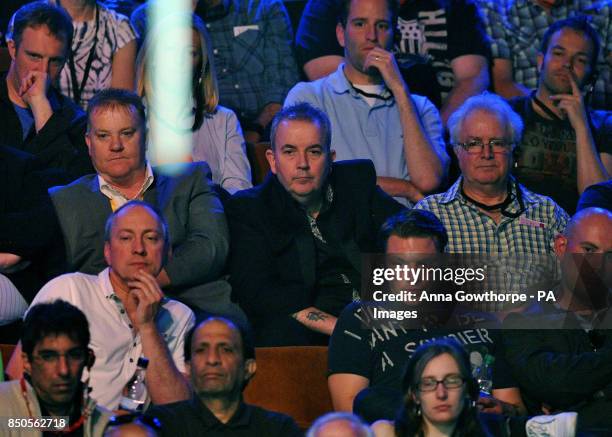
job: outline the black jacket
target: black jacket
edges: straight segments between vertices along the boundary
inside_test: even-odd
[[[48,95],[53,110],[53,114],[41,130],[37,133],[33,125],[24,142],[21,123],[8,94],[6,75],[0,75],[0,145],[16,148],[35,155],[45,168],[62,170],[65,174],[59,183],[68,183],[80,176],[94,172],[85,141],[86,117],[83,111],[73,102],[51,87]]]
[[[236,193],[228,203],[226,210],[230,227],[230,278],[233,299],[238,302],[254,325],[256,331],[274,317],[291,314],[311,306],[315,299],[316,268],[315,245],[308,221],[305,214],[273,174],[269,174],[266,180],[259,186]],[[377,236],[382,223],[391,215],[401,210],[402,206],[376,186],[376,175],[372,161],[357,160],[334,163],[328,180],[334,194],[330,209],[321,212],[317,219],[317,224],[323,235],[334,235],[340,243],[345,256],[357,271],[361,271],[361,253],[377,252]]]

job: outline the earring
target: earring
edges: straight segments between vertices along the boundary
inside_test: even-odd
[[[421,409],[420,404],[416,404],[416,408],[415,406],[416,411],[416,415],[420,417],[421,415]]]

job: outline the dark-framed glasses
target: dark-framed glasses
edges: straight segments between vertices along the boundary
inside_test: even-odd
[[[83,362],[86,358],[88,353],[87,349],[79,348],[71,349],[64,353],[60,353],[56,351],[46,350],[41,351],[34,355],[34,358],[45,364],[52,365],[56,365],[59,361],[60,357],[64,356],[68,364],[79,364]]]
[[[464,380],[462,376],[458,374],[452,374],[447,376],[442,380],[438,380],[432,377],[423,378],[419,381],[418,386],[419,391],[424,392],[433,391],[437,389],[438,384],[442,384],[447,389],[457,389],[463,386]]]
[[[513,149],[514,143],[507,141],[503,139],[491,139],[488,143],[488,148],[495,154],[508,154]],[[469,153],[469,154],[476,155],[482,154],[485,144],[482,140],[478,139],[474,139],[464,143],[456,143],[455,145],[461,147]]]

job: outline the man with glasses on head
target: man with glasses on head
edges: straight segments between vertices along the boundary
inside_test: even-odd
[[[447,253],[480,253],[497,257],[500,262],[497,277],[492,274],[488,279],[502,281],[493,283],[503,287],[499,291],[526,291],[527,287],[551,273],[550,260],[543,255],[552,253],[554,237],[563,231],[568,220],[568,214],[549,198],[529,191],[512,177],[510,173],[513,162],[513,152],[522,135],[523,124],[520,118],[503,99],[496,95],[486,93],[468,99],[449,119],[448,124],[451,142],[462,174],[447,192],[430,196],[419,202],[414,208],[430,210],[442,221],[449,235]]]
[[[43,435],[42,431],[34,430],[32,426],[23,425],[24,420],[46,417],[51,425],[44,428],[51,431],[60,429],[76,436],[101,436],[109,418],[109,413],[96,405],[95,401],[89,397],[87,382],[81,382],[83,371],[92,367],[95,358],[92,350],[88,348],[90,337],[89,325],[85,315],[76,307],[62,300],[52,302],[32,306],[25,319],[21,340],[24,372],[20,379],[0,384],[0,410],[5,418],[0,426],[0,434],[4,436],[26,436]],[[20,419],[21,427],[17,427],[15,421],[11,424],[10,419]]]

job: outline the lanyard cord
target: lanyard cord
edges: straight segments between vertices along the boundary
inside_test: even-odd
[[[511,204],[514,199],[511,189],[512,182],[508,181],[507,195],[504,201],[494,205],[487,205],[477,201],[466,194],[463,189],[463,181],[461,181],[460,190],[461,195],[468,201],[484,211],[491,211],[500,210],[502,215],[509,218],[518,218],[526,209],[524,204],[521,190],[517,182],[515,186],[517,192],[516,197],[519,204],[519,210],[515,213],[507,211],[507,207]]]
[[[534,103],[547,115],[556,121],[565,121],[561,118],[556,114],[549,108],[539,99],[536,96],[536,91],[534,90],[531,94],[531,98]]]
[[[89,74],[93,60],[95,56],[96,48],[98,41],[99,19],[99,6],[96,2],[95,17],[95,27],[93,45],[88,56],[82,80],[80,86],[78,84],[74,59],[74,53],[72,49],[70,51],[68,63],[71,79],[71,85],[73,93],[73,99],[77,105],[80,105],[81,99],[81,95],[85,87]],[[61,6],[60,1],[57,1],[58,6]]]
[[[67,428],[62,430],[56,431],[49,431],[49,432],[60,435],[61,434],[68,434],[73,432],[82,427],[84,423],[87,419],[91,413],[91,404],[86,398],[85,405],[86,405],[79,419]],[[34,418],[31,407],[29,399],[27,393],[27,388],[26,384],[25,377],[22,376],[20,380],[20,386],[22,395],[25,401],[28,412],[29,418]]]

